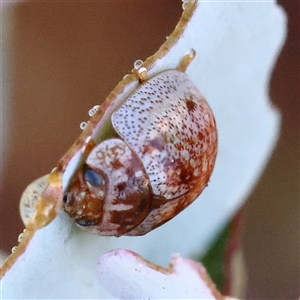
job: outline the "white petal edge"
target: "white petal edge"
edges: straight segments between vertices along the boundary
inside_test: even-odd
[[[101,256],[98,263],[97,274],[100,283],[115,299],[223,299],[222,295],[216,290],[215,286],[208,276],[204,267],[199,263],[183,258],[177,254],[172,256],[168,268],[163,268],[153,264],[131,251],[125,250],[115,250]]]

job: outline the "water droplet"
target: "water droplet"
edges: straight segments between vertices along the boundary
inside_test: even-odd
[[[87,122],[81,122],[80,125],[80,129],[84,130],[87,126]]]
[[[136,60],[134,63],[134,69],[138,70],[141,66],[142,66],[143,62],[142,60]]]
[[[101,105],[96,105],[91,109],[89,111],[89,116],[93,116],[98,110],[100,106]]]
[[[21,217],[25,225],[28,223],[30,218],[34,215],[35,211],[35,205],[39,198],[39,197],[46,186],[48,182],[48,175],[46,175],[34,181],[29,185],[28,186],[23,193],[20,202],[20,211]]]
[[[21,233],[18,237],[18,242],[20,243],[24,235],[24,233]]]
[[[185,10],[185,6],[187,5],[190,0],[182,0],[182,9]]]

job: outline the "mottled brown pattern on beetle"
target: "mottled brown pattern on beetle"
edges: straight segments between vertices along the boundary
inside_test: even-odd
[[[168,221],[181,212],[197,198],[208,184],[210,176],[213,170],[215,161],[211,161],[207,168],[207,171],[201,174],[201,179],[194,188],[185,194],[178,197],[170,201],[165,202],[160,205],[158,200],[156,206],[142,223],[132,230],[124,234],[130,236],[134,236],[143,235],[152,230],[162,225]],[[217,143],[215,142],[208,156],[210,155],[215,156],[217,152]]]
[[[147,195],[140,191],[139,191],[135,193],[132,193],[128,199],[125,199],[121,202],[128,205],[132,205],[130,209],[118,211],[114,210],[110,212],[111,217],[110,218],[111,222],[120,225],[120,234],[124,232],[122,232],[124,228],[124,227],[131,226],[134,222],[135,220],[139,219],[141,215],[144,215],[144,211],[149,211],[148,205],[149,207],[150,202],[147,196]],[[119,201],[119,199],[115,199],[113,204],[117,204]]]
[[[68,196],[69,201],[64,205],[64,209],[70,216],[72,219],[84,221],[91,220],[95,220],[95,224],[100,223],[103,215],[103,202],[91,193],[84,178],[83,174],[83,170],[79,170],[73,177],[71,184],[72,188],[70,192],[68,192]],[[86,195],[79,201],[78,196],[83,193]]]
[[[126,169],[126,173],[128,176],[128,181],[115,185],[116,196],[117,197],[110,202],[115,206],[122,205],[128,206],[132,208],[127,209],[117,210],[112,210],[108,212],[110,215],[110,222],[115,224],[119,226],[117,235],[119,236],[123,234],[128,231],[128,227],[132,227],[132,225],[143,220],[148,214],[150,210],[151,204],[151,199],[148,192],[149,186],[144,184],[142,180],[135,177],[135,171],[139,166],[136,161],[132,161],[131,168]],[[118,166],[123,166],[120,162]],[[137,187],[137,191],[133,192],[136,189]]]
[[[217,138],[213,136],[216,129],[210,126],[214,122],[211,110],[202,96],[186,75],[175,70],[169,70],[155,76],[141,86],[112,116],[112,122],[115,129],[137,154],[142,161],[150,178],[154,194],[161,195],[170,200],[186,193],[196,184],[202,170],[202,156]],[[190,163],[191,159],[195,161]]]
[[[165,149],[165,139],[161,137],[156,137],[155,139],[151,140],[150,139],[149,145],[158,150],[161,151]]]
[[[82,228],[92,233],[106,235],[112,235],[119,236],[131,230],[145,219],[151,210],[151,200],[152,196],[150,182],[148,177],[140,161],[124,141],[116,138],[112,138],[104,141],[95,146],[86,160],[86,164],[103,178],[105,183],[104,186],[90,186],[86,194],[87,198],[94,194],[95,196],[99,191],[103,191],[103,200],[102,217],[101,222]],[[69,191],[70,193],[80,195],[80,191],[76,189],[71,185]]]
[[[187,192],[187,193],[176,198],[171,201],[163,202],[156,198],[156,206],[142,223],[132,230],[126,233],[125,235],[132,236],[143,235],[152,230],[162,225],[171,219],[182,211],[196,199],[200,195],[204,188],[208,185],[210,177],[214,167],[216,154],[217,154],[217,133],[215,133],[214,138],[212,145],[204,158],[207,159],[208,163],[206,172],[201,173],[198,181],[194,188]],[[211,130],[215,130],[215,121],[213,121]]]
[[[194,111],[197,105],[193,100],[192,98],[188,99],[186,101],[187,108],[189,113]]]

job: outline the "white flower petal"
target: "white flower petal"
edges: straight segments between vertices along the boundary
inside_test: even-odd
[[[126,250],[115,250],[103,255],[99,260],[97,272],[100,284],[114,297],[118,299],[223,299],[208,276],[205,269],[201,264],[185,259],[178,255],[173,255],[168,268],[162,268],[147,261],[133,252]]]

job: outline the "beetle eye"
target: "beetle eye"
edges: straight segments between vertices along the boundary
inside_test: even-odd
[[[103,185],[104,181],[103,177],[97,173],[97,172],[92,169],[88,167],[84,170],[84,178],[88,183],[92,185],[92,186],[99,187]]]
[[[72,205],[74,202],[72,195],[70,193],[66,193],[63,197],[63,202],[67,205]]]

